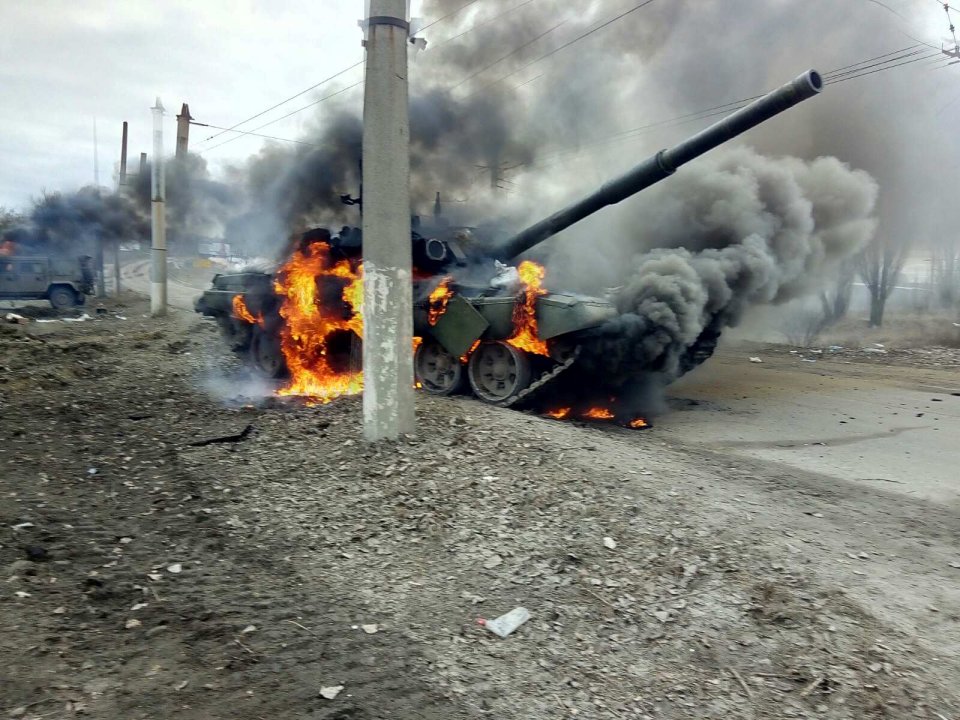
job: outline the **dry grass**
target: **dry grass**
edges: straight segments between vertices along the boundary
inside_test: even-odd
[[[955,348],[960,347],[960,327],[955,325],[960,319],[955,312],[940,311],[927,313],[907,313],[891,314],[886,317],[883,326],[879,328],[870,328],[865,317],[849,317],[821,334],[818,339],[819,345],[841,345],[847,347],[866,346],[873,343],[880,343],[892,348],[915,348],[936,346]]]

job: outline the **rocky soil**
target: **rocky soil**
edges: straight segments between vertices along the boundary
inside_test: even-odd
[[[213,326],[185,313],[151,321],[142,301],[130,299],[85,322],[0,324],[0,494],[0,713],[21,718],[416,718],[956,718],[960,712],[960,666],[953,648],[890,618],[850,589],[877,554],[850,527],[848,556],[836,565],[831,513],[844,499],[807,497],[807,513],[782,513],[780,477],[758,477],[756,468],[668,444],[658,431],[558,422],[468,401],[418,396],[418,434],[374,447],[362,442],[358,397],[310,408],[299,402],[253,402],[256,387],[218,341]],[[481,623],[522,605],[533,617],[507,638],[496,637]],[[912,542],[943,542],[950,519],[935,517],[936,529],[906,520]],[[938,606],[930,613],[956,633],[958,609]],[[959,570],[943,564],[944,582],[956,583]]]

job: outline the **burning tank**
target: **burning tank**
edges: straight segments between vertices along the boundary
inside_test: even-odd
[[[670,149],[662,150],[589,195],[499,243],[480,242],[469,229],[413,233],[415,368],[416,382],[427,392],[445,396],[468,388],[481,401],[500,406],[535,403],[547,386],[553,407],[560,396],[568,395],[575,407],[579,388],[588,387],[593,396],[599,391],[612,398],[628,377],[583,377],[590,369],[578,359],[605,321],[617,314],[611,297],[590,297],[543,288],[544,268],[528,260],[512,264],[523,253],[606,206],[616,204],[673,174],[679,167],[821,91],[822,79],[812,69]],[[336,235],[322,228],[305,233],[276,272],[253,271],[219,275],[196,302],[196,311],[216,320],[232,350],[247,355],[255,368],[264,375],[281,380],[278,394],[303,395],[318,403],[363,389],[359,358],[362,331],[362,239],[358,228],[344,228]],[[685,373],[712,355],[720,329],[707,327],[681,360],[679,371]]]

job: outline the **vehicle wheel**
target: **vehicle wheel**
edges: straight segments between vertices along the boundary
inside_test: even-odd
[[[530,360],[527,353],[501,341],[483,342],[472,353],[468,362],[468,377],[471,388],[478,398],[492,405],[502,405],[513,399],[530,384],[531,376]]]
[[[253,326],[243,321],[236,318],[225,316],[219,316],[216,320],[222,336],[232,351],[239,352],[245,351],[250,347],[252,336]]]
[[[287,370],[282,351],[279,335],[271,334],[259,327],[253,329],[250,345],[250,359],[257,372],[268,378],[274,379],[282,377],[286,374]]]
[[[77,303],[76,293],[70,288],[62,286],[56,286],[50,290],[48,297],[50,303],[53,308],[59,310],[74,307]]]
[[[423,341],[417,349],[414,358],[414,368],[416,377],[423,389],[432,394],[445,396],[455,393],[462,387],[464,375],[461,360],[446,351],[438,342],[428,339]]]

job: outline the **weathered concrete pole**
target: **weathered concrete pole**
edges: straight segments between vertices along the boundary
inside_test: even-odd
[[[406,0],[370,0],[365,28],[366,64],[362,161],[364,322],[363,353],[364,392],[363,397],[364,435],[370,441],[394,438],[415,429],[412,348],[412,326],[411,233],[409,175],[409,136],[407,58],[409,27],[406,16]]]
[[[128,121],[123,121],[122,128],[121,151],[118,185],[121,193],[125,192],[127,172],[128,130]],[[121,277],[120,246],[121,242],[118,238],[114,245],[114,266],[115,296],[119,296],[121,289]]]
[[[175,156],[178,160],[184,157],[188,154],[190,121],[193,119],[189,111],[189,107],[187,103],[183,103],[180,114],[176,115],[177,123],[177,131]]]
[[[167,315],[167,258],[165,216],[165,183],[163,165],[163,148],[162,125],[164,108],[158,96],[152,109],[154,122],[153,137],[152,192],[152,234],[151,257],[151,315],[155,317]]]

